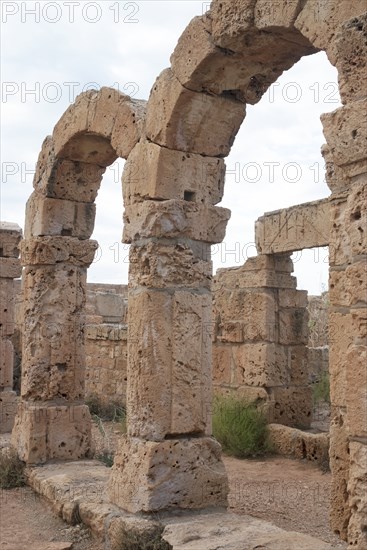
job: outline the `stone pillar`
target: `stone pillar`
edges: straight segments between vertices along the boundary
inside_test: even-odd
[[[0,222],[0,325],[1,329],[0,338],[0,433],[4,433],[11,432],[14,422],[18,397],[13,390],[13,375],[14,353],[13,345],[10,338],[14,332],[15,325],[14,316],[14,279],[21,277],[22,270],[19,258],[19,251],[18,246],[22,237],[22,229],[16,224],[5,222]]]
[[[296,278],[291,275],[293,264],[288,254],[268,255],[249,258],[242,267],[218,270],[214,283],[214,309],[215,319],[213,361],[213,378],[217,393],[233,393],[251,402],[256,402],[267,414],[269,421],[291,426],[306,428],[310,427],[312,407],[311,388],[308,381],[307,354],[306,346],[308,337],[307,292],[296,289]]]
[[[125,169],[125,242],[131,242],[130,254],[128,325],[128,370],[127,403],[128,435],[122,441],[112,469],[109,490],[110,499],[120,507],[131,512],[151,512],[172,508],[200,508],[225,505],[227,500],[227,479],[220,455],[220,446],[211,436],[211,335],[212,315],[210,243],[221,242],[230,212],[213,206],[200,196],[210,186],[200,185],[205,169],[212,162],[215,172],[221,174],[223,165],[221,159],[206,159],[198,155],[187,155],[151,144],[144,144],[148,152],[148,163],[158,156],[159,174],[155,181],[156,188],[145,185],[150,193],[166,200],[133,200],[134,182],[144,180],[138,171],[147,170],[148,179],[152,177],[148,165],[141,161],[133,179],[128,179],[130,156]],[[185,183],[180,190],[167,184],[180,180]],[[169,199],[166,194],[173,192],[182,197]]]
[[[11,440],[21,459],[28,463],[41,463],[51,459],[76,459],[88,456],[91,446],[91,431],[89,409],[83,404],[85,359],[84,344],[84,312],[86,289],[86,270],[92,261],[97,245],[96,241],[82,240],[72,237],[31,237],[21,242],[21,259],[24,267],[23,282],[24,312],[21,399]]]
[[[366,74],[364,61],[367,51],[365,36],[367,21],[366,15],[354,18],[342,25],[333,45],[333,53],[339,73],[340,92],[344,106],[321,117],[327,144],[323,149],[326,165],[327,182],[332,192],[330,200],[331,210],[330,269],[329,287],[330,305],[329,328],[330,364],[330,382],[332,413],[330,433],[330,461],[332,473],[331,508],[331,521],[333,529],[349,542],[349,548],[361,550],[367,547],[367,332],[367,271],[366,264],[367,242],[367,159],[366,155],[367,127]]]

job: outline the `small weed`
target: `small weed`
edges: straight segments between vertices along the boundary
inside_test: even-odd
[[[142,532],[129,529],[123,528],[119,533],[116,549],[121,550],[172,550],[172,546],[161,538],[161,533],[157,531],[153,532]]]
[[[269,453],[271,450],[266,416],[255,404],[230,396],[218,396],[214,399],[213,428],[213,435],[221,444],[225,452],[229,454],[240,458],[249,457],[253,457]]]
[[[96,416],[105,421],[119,422],[126,419],[126,410],[124,405],[119,402],[113,401],[107,404],[102,403],[98,396],[94,395],[90,395],[86,400],[86,404],[88,405],[91,415],[94,417]]]
[[[24,486],[26,480],[24,471],[25,465],[19,458],[15,449],[2,449],[0,453],[0,489],[7,489]]]

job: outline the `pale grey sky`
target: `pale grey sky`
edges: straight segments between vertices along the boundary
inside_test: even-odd
[[[15,222],[23,227],[25,202],[32,191],[32,173],[43,140],[78,93],[93,87],[113,86],[137,98],[147,99],[155,78],[169,63],[169,58],[181,33],[195,14],[200,16],[210,3],[196,0],[148,1],[68,1],[44,2],[1,2],[1,78],[1,161],[0,220]],[[323,52],[303,59],[276,82],[256,106],[248,106],[247,115],[228,158],[225,194],[221,205],[230,208],[232,212],[224,244],[213,247],[214,268],[243,264],[247,256],[254,255],[254,221],[265,212],[328,196],[329,191],[324,181],[323,164],[320,148],[324,141],[319,114],[333,110],[340,106],[336,73]],[[100,251],[88,273],[89,281],[127,283],[128,249],[121,243],[122,223],[122,208],[121,177],[123,160],[107,169],[97,200],[97,217],[94,236],[100,242]],[[315,251],[304,251],[295,256],[295,270],[299,288],[306,288],[312,293],[320,293],[327,284],[327,249]]]

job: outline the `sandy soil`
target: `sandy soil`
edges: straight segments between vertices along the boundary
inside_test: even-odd
[[[223,457],[230,481],[230,507],[235,513],[248,514],[269,521],[287,530],[302,532],[332,543],[340,550],[347,547],[330,530],[328,522],[328,508],[331,474],[323,473],[314,465],[306,462],[278,457],[273,457],[260,460],[240,460],[229,457]],[[0,501],[0,525],[1,529],[0,544],[1,550],[62,550],[70,548],[74,550],[103,550],[105,545],[91,539],[88,530],[80,526],[70,527],[54,515],[46,503],[26,487],[2,491]],[[119,426],[105,421],[102,425],[94,426],[97,453],[113,452],[121,432]],[[56,544],[67,540],[72,546]]]

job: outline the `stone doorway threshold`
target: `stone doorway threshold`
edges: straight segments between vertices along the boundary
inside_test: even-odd
[[[128,514],[109,502],[106,491],[110,470],[98,461],[92,459],[72,462],[57,462],[28,468],[28,483],[38,493],[47,499],[54,510],[66,521],[71,524],[83,523],[89,527],[96,536],[103,538],[106,542],[106,550],[115,550],[120,530],[139,532],[153,532],[162,531],[162,538],[171,544],[174,550],[332,550],[335,546],[304,534],[284,530],[268,522],[246,515],[238,515],[222,510],[186,512],[178,511],[157,514],[153,516]]]

